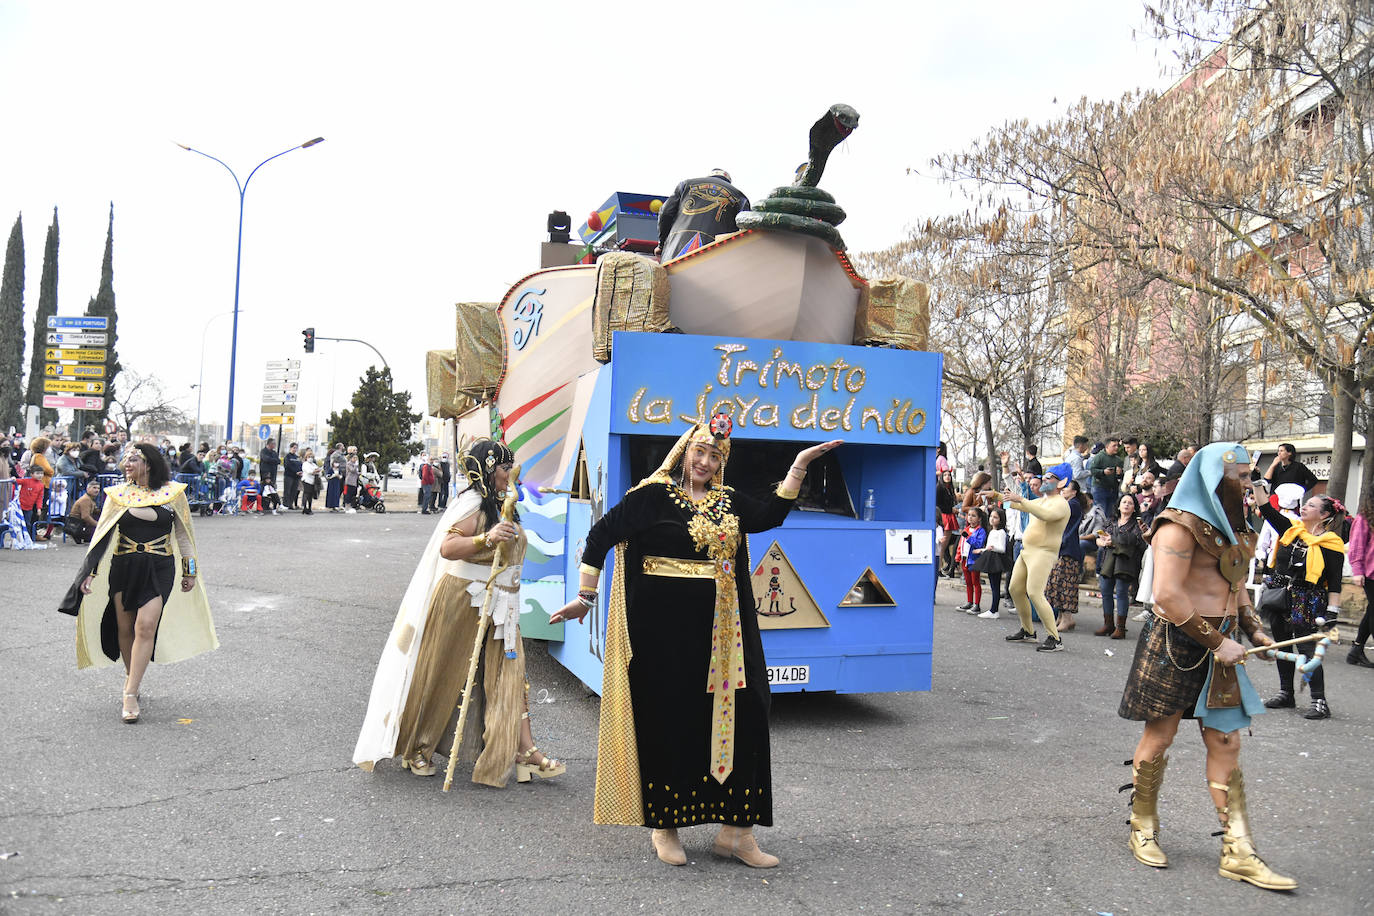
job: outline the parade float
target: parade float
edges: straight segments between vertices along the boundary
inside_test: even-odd
[[[549,626],[547,616],[576,594],[582,541],[593,522],[657,466],[687,424],[724,411],[735,424],[726,483],[740,490],[770,491],[800,444],[842,437],[846,445],[813,465],[796,508],[781,528],[748,538],[753,587],[773,691],[881,692],[930,689],[933,633],[934,482],[943,358],[923,350],[928,326],[927,290],[919,281],[896,277],[867,280],[854,268],[836,226],[846,214],[817,184],[830,149],[856,127],[858,114],[836,105],[811,130],[810,156],[793,185],[777,188],[738,219],[739,230],[660,265],[652,255],[663,196],[618,192],[591,214],[571,244],[545,243],[545,266],[520,280],[495,304],[459,303],[455,349],[429,353],[430,413],[455,418],[458,440],[491,434],[505,439],[522,468],[521,518],[530,536],[522,589],[524,635],[549,640],[551,655],[599,693],[606,601],[583,621]]]

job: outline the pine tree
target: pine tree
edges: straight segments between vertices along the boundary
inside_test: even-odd
[[[46,346],[47,318],[57,313],[58,261],[59,233],[57,211],[54,206],[53,220],[47,231],[37,310],[33,321],[32,350],[27,388],[26,403],[30,405],[41,405],[43,400],[44,352]],[[58,417],[56,408],[40,408],[39,425],[45,427],[56,424]]]
[[[22,213],[16,219],[7,245],[3,273],[0,277],[0,433],[7,432],[11,424],[22,429],[21,400],[21,380],[24,349],[23,302],[25,266],[22,227]]]
[[[373,451],[378,452],[377,467],[382,474],[392,462],[405,461],[420,451],[420,444],[411,440],[412,429],[422,416],[418,413],[410,413],[410,392],[393,392],[390,369],[379,370],[369,366],[352,398],[352,409],[330,413],[331,440],[357,446],[360,456]]]
[[[106,331],[108,335],[104,400],[106,408],[97,415],[97,419],[105,418],[115,395],[114,379],[121,369],[116,351],[117,335],[117,320],[115,296],[113,285],[112,249],[113,243],[113,203],[111,203],[108,228],[99,289],[95,297],[89,301],[86,311],[87,316],[108,318],[108,326]]]

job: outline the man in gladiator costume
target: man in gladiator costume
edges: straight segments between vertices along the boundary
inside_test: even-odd
[[[1145,721],[1144,732],[1132,758],[1132,787],[1129,846],[1138,861],[1160,869],[1169,863],[1159,843],[1158,796],[1170,747],[1182,718],[1197,718],[1206,752],[1205,776],[1222,826],[1221,876],[1273,890],[1294,890],[1298,882],[1273,872],[1256,853],[1251,837],[1242,774],[1239,767],[1240,729],[1248,726],[1250,714],[1264,711],[1243,670],[1245,651],[1234,637],[1242,629],[1255,646],[1272,645],[1251,605],[1244,583],[1255,540],[1245,524],[1242,475],[1249,474],[1249,455],[1235,443],[1214,443],[1200,450],[1186,468],[1168,508],[1162,511],[1151,528],[1154,563],[1154,615],[1142,629],[1119,711],[1123,718]]]

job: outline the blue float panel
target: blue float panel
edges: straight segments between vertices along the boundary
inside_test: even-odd
[[[830,626],[762,631],[768,665],[789,669],[804,666],[810,676],[805,684],[773,683],[773,691],[887,692],[930,689],[935,581],[933,563],[888,562],[889,541],[907,536],[933,544],[935,517],[933,484],[943,363],[940,354],[799,342],[640,333],[616,333],[612,363],[602,369],[582,431],[588,471],[595,492],[592,502],[572,501],[567,509],[566,598],[575,594],[583,539],[592,522],[630,487],[629,444],[637,436],[678,436],[689,422],[722,410],[733,416],[733,439],[805,443],[840,437],[847,443],[837,454],[853,506],[858,509],[870,488],[878,497],[874,521],[796,509],[778,529],[748,536],[753,568],[775,540]],[[551,654],[593,690],[600,691],[606,600],[615,555],[611,554],[604,569],[601,606],[581,623],[567,623],[563,643],[549,646]],[[841,603],[864,572],[871,571],[891,598],[891,606],[846,606]]]

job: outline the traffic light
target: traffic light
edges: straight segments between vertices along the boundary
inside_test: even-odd
[[[305,353],[313,353],[315,348],[315,327],[310,327],[305,329],[301,332],[304,339],[303,344]]]

